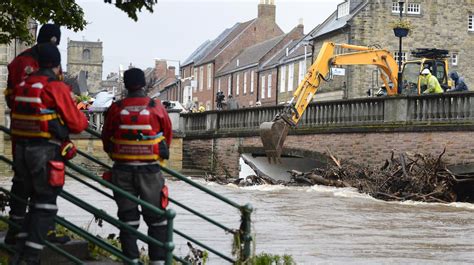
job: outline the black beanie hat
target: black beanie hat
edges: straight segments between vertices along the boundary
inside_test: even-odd
[[[137,90],[145,86],[146,85],[145,76],[144,72],[140,69],[136,68],[132,68],[124,72],[124,81],[125,87],[129,90]]]
[[[56,45],[59,45],[61,36],[60,28],[58,25],[52,24],[44,24],[40,29],[37,40],[38,45],[39,44],[41,43],[52,42],[51,38],[55,37],[56,39],[55,41]]]
[[[52,43],[42,43],[37,46],[38,48],[38,61],[40,68],[53,68],[59,66],[61,62],[61,56],[57,46]]]

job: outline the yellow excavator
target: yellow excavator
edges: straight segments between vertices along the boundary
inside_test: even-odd
[[[322,47],[315,62],[312,64],[305,77],[294,92],[293,97],[285,106],[281,112],[275,116],[271,122],[265,122],[260,125],[260,134],[264,149],[270,163],[279,161],[281,156],[283,145],[290,127],[295,128],[308,105],[312,100],[322,81],[329,81],[331,74],[331,68],[346,65],[372,65],[377,66],[380,70],[380,77],[384,84],[385,95],[398,95],[398,66],[396,61],[392,55],[388,50],[369,47],[346,44],[336,44],[332,42],[325,42]],[[444,88],[448,87],[448,72],[447,51],[441,49],[441,54],[435,49],[422,49],[412,54],[420,59],[404,62],[402,69],[402,94],[420,94],[425,90],[419,77],[422,70],[428,68],[438,79]],[[342,48],[350,52],[335,55],[336,48]]]

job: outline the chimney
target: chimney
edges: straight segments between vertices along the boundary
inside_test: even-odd
[[[302,35],[304,35],[304,29],[303,18],[299,18],[297,27],[296,28],[299,34],[300,33]]]
[[[175,69],[177,68],[174,66],[169,66],[167,72],[167,78],[176,78]]]
[[[271,21],[275,22],[276,12],[276,7],[274,3],[276,1],[272,0],[260,0],[260,2],[258,6],[258,18],[261,19],[267,19]]]
[[[167,76],[167,64],[166,60],[157,59],[156,61],[155,59],[155,76],[156,80],[159,80]]]

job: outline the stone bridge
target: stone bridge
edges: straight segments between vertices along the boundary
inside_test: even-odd
[[[444,157],[447,162],[455,164],[474,163],[474,104],[474,92],[436,95],[385,97],[330,101],[310,104],[297,128],[291,131],[285,143],[283,154],[289,156],[313,158],[324,162],[329,152],[341,159],[371,166],[379,166],[394,152],[416,152],[437,155],[446,150]],[[263,151],[258,130],[260,124],[265,121],[270,121],[283,108],[279,106],[242,109],[231,111],[216,111],[188,114],[170,113],[175,133],[175,138],[172,145],[170,167],[177,170],[186,169],[198,169],[212,173],[238,176],[240,155],[244,153],[263,155]],[[76,144],[82,149],[107,161],[107,156],[103,153],[100,141],[82,135],[75,139]],[[100,130],[103,119],[103,112],[88,113],[91,126]],[[8,154],[10,145],[3,137],[2,141],[4,154]]]

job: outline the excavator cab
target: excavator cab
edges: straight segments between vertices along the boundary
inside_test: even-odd
[[[431,49],[418,49],[412,52],[412,56],[418,59],[405,62],[402,67],[402,94],[409,95],[417,95],[421,94],[426,90],[426,86],[420,83],[420,74],[423,69],[429,69],[432,75],[434,75],[438,80],[442,88],[446,91],[452,85],[448,77],[448,62],[447,58],[448,52],[447,50]]]

